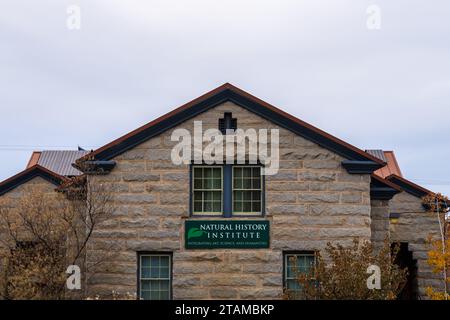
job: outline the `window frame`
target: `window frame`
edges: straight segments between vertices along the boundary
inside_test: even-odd
[[[193,218],[218,217],[224,218],[243,217],[264,217],[266,212],[265,203],[265,176],[260,172],[261,184],[261,211],[256,213],[233,213],[233,167],[259,167],[261,171],[265,167],[258,162],[257,164],[247,164],[249,163],[241,164],[211,164],[213,165],[191,163],[189,173],[190,173],[189,186],[190,190],[189,195],[189,217]],[[194,168],[198,167],[205,167],[209,168],[214,167],[222,167],[222,211],[219,213],[200,213],[194,212]],[[226,201],[231,203],[225,203]]]
[[[237,164],[239,165],[232,165],[231,170],[231,198],[232,216],[259,216],[263,215],[264,200],[264,181],[263,176],[261,173],[262,166],[249,164],[247,165],[243,165]],[[234,168],[260,168],[260,189],[238,189],[238,191],[260,191],[260,205],[261,210],[258,212],[244,212],[234,211],[233,206],[234,208],[234,190],[235,192],[234,183]]]
[[[224,167],[220,165],[191,165],[190,176],[190,204],[190,208],[191,216],[207,217],[212,216],[216,217],[218,216],[222,216],[224,211]],[[194,170],[196,168],[220,168],[221,172],[221,190],[220,188],[221,196],[221,210],[218,212],[197,212],[194,210],[195,202],[194,191],[200,191],[202,192],[207,191],[212,191],[210,192],[218,191],[217,189],[213,189],[207,190],[208,189],[194,190],[194,181],[195,177]]]
[[[288,272],[288,257],[291,256],[313,256],[314,260],[313,264],[315,269],[317,265],[317,251],[309,250],[301,250],[299,251],[283,251],[283,275],[282,273],[283,281],[283,290],[289,290],[287,286],[288,280],[292,280],[292,278],[287,278]]]
[[[173,300],[173,291],[172,287],[173,281],[173,253],[171,252],[144,251],[143,251],[139,251],[137,254],[137,300],[141,300],[141,280],[147,281],[156,280],[169,280],[169,300]],[[142,257],[146,256],[169,256],[169,277],[166,279],[162,278],[154,279],[142,279],[141,275],[142,269]],[[159,301],[157,300],[148,300],[151,301]]]

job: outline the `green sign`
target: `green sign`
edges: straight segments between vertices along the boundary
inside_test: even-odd
[[[245,249],[260,248],[269,248],[269,238],[270,226],[269,221],[238,220],[187,220],[185,223],[185,245],[186,249],[204,249],[227,248]]]

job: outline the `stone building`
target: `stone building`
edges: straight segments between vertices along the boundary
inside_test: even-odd
[[[65,167],[69,164],[83,172],[90,184],[103,186],[110,190],[115,211],[111,219],[98,226],[87,251],[86,263],[92,263],[105,252],[115,252],[105,269],[92,275],[86,285],[90,295],[117,292],[134,292],[143,299],[280,299],[284,288],[297,289],[292,273],[291,256],[296,256],[302,269],[307,270],[314,261],[314,253],[323,249],[328,242],[351,244],[354,238],[380,243],[387,238],[401,242],[403,262],[410,270],[411,276],[405,298],[423,298],[425,287],[442,285],[426,264],[426,238],[439,235],[438,222],[423,209],[421,197],[432,192],[404,179],[393,153],[379,150],[361,150],[229,84],[225,84],[112,142],[81,157],[55,160]],[[263,175],[267,162],[251,163],[252,153],[245,150],[245,163],[209,163],[205,161],[174,163],[173,149],[180,143],[171,139],[174,133],[183,132],[196,137],[196,125],[200,123],[203,131],[218,130],[230,138],[239,130],[260,132],[278,130],[279,171],[272,175]],[[0,184],[0,197],[16,197],[16,193],[34,185],[34,181],[45,183],[49,187],[71,177],[67,173],[62,175],[36,163],[18,175]],[[194,154],[200,154],[206,142],[189,144]],[[268,141],[265,146],[271,147],[274,141]]]

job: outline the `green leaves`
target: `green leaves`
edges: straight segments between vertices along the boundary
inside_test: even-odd
[[[190,228],[188,232],[188,237],[187,235],[188,240],[192,238],[194,238],[201,237],[205,232],[203,231],[198,228]]]

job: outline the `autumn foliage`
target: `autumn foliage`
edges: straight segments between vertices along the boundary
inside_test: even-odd
[[[0,204],[0,223],[3,229],[0,246],[0,289],[0,299],[67,299],[66,284],[66,270],[69,265],[78,265],[85,272],[86,268],[84,259],[87,246],[97,225],[109,217],[114,209],[110,205],[109,194],[98,187],[94,189],[85,185],[77,191],[77,196],[69,200],[63,194],[57,193],[43,194],[39,192],[31,192],[22,197],[15,205]]]
[[[391,300],[396,299],[406,283],[407,275],[407,270],[399,267],[395,262],[396,256],[398,252],[398,246],[393,249],[387,240],[382,248],[375,249],[369,241],[359,242],[356,239],[351,247],[345,247],[339,244],[334,245],[329,242],[325,250],[325,259],[320,253],[316,253],[316,264],[310,274],[298,273],[297,280],[302,290],[298,295],[287,291],[286,295],[288,299],[325,300]],[[367,280],[371,274],[368,271],[368,266],[375,265],[379,267],[381,272],[381,289],[368,289]]]

